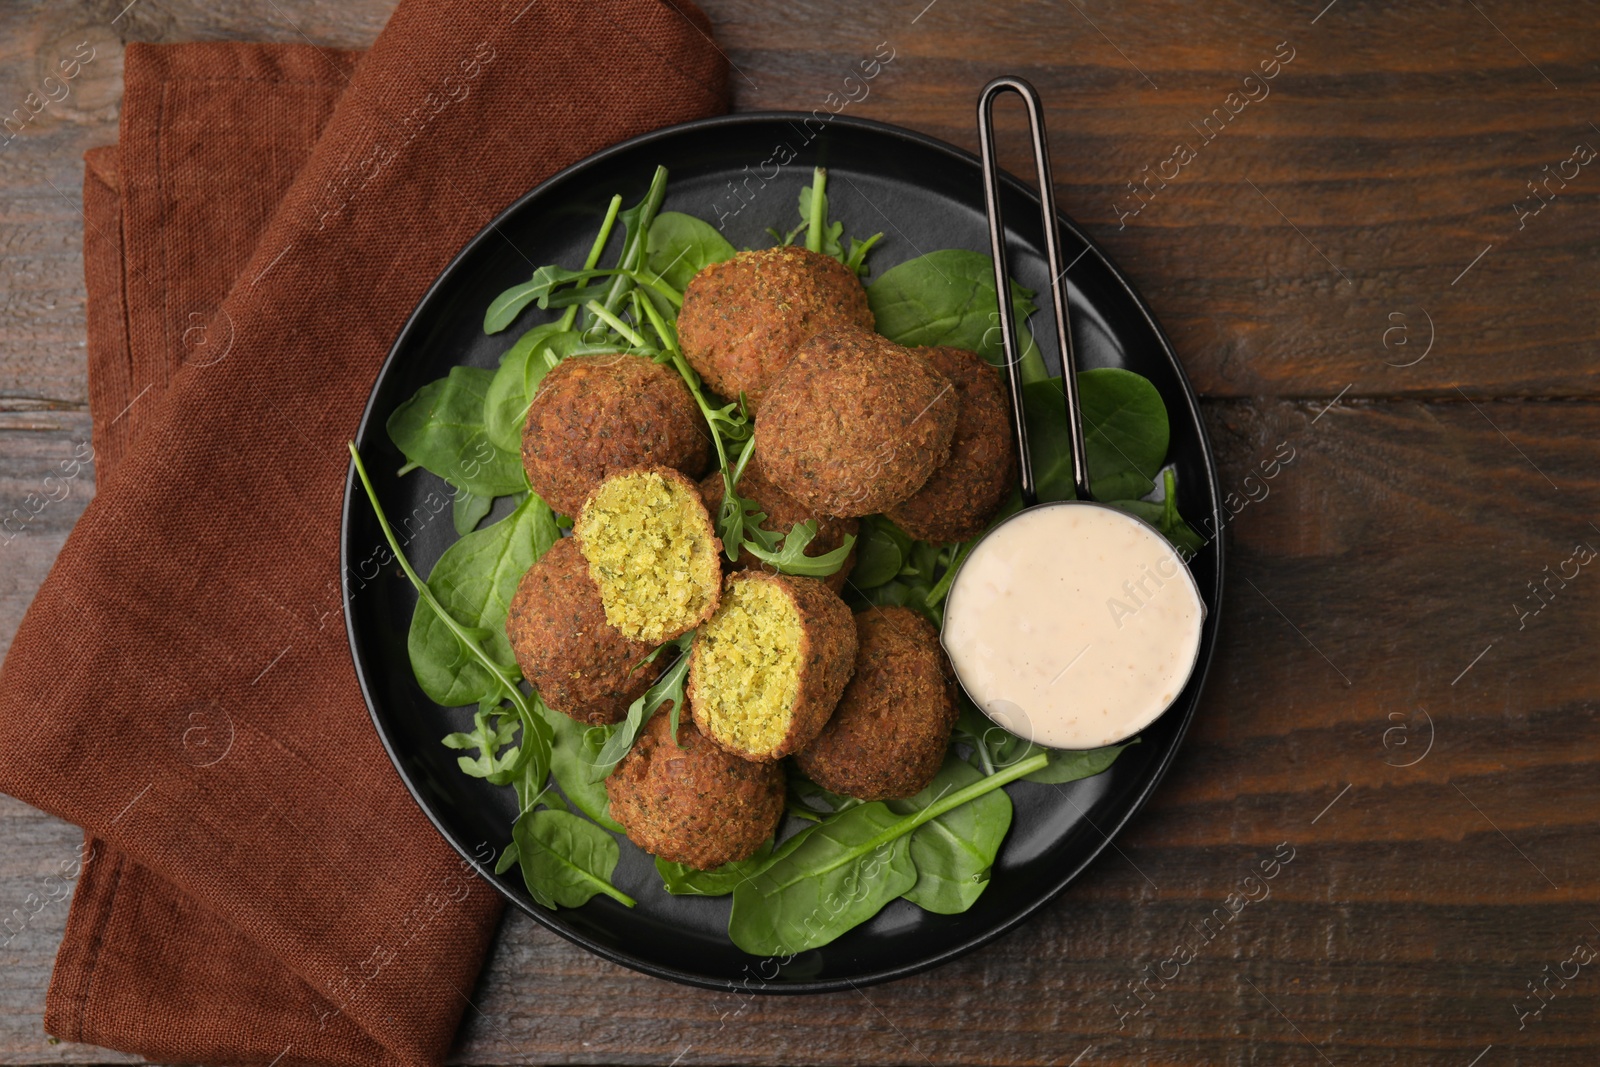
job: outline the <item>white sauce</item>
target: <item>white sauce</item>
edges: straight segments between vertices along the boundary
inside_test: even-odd
[[[1138,733],[1170,706],[1191,675],[1198,652],[1204,608],[1195,582],[1171,545],[1157,531],[1133,517],[1107,507],[1061,504],[1033,507],[1000,524],[971,551],[949,594],[941,638],[963,688],[989,717],[1012,732],[1050,748],[1089,749],[1121,741]]]

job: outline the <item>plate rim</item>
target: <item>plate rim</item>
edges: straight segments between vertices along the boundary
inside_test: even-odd
[[[1034,899],[998,925],[955,941],[915,961],[848,978],[745,983],[746,991],[769,995],[802,995],[843,991],[901,979],[939,967],[1011,933],[1054,900],[1111,846],[1112,842],[1143,809],[1170,770],[1186,738],[1208,681],[1224,604],[1225,551],[1217,461],[1193,385],[1171,341],[1141,293],[1092,236],[1058,208],[1058,227],[1083,242],[1138,310],[1176,374],[1185,407],[1198,433],[1212,520],[1214,524],[1215,575],[1210,591],[1215,624],[1194,670],[1195,697],[1179,720],[1171,745],[1152,768],[1136,796],[1114,824],[1099,828],[1101,839],[1078,862],[1060,872]],[[340,524],[340,582],[347,643],[358,684],[375,731],[394,770],[421,811],[443,838],[495,891],[547,929],[603,959],[653,977],[719,992],[738,987],[737,983],[658,964],[593,940],[531,901],[506,891],[488,866],[436,816],[397,754],[374,699],[351,611],[351,525],[354,506],[365,500],[352,459],[347,468]],[[620,154],[691,131],[764,122],[813,119],[807,111],[763,110],[727,113],[661,127],[613,144],[559,169],[512,201],[461,247],[419,297],[376,372],[353,441],[362,444],[373,427],[379,383],[389,374],[436,292],[483,243],[496,236],[500,225],[552,185]],[[916,144],[982,170],[978,155],[931,135],[886,122],[836,114],[827,123]],[[1017,177],[1002,169],[1001,181],[1037,208],[1039,195]]]

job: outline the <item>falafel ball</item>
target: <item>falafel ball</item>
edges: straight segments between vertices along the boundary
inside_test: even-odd
[[[859,523],[854,519],[839,519],[820,515],[771,483],[760,470],[759,462],[752,456],[736,486],[738,495],[758,506],[766,515],[761,528],[776,532],[786,532],[802,521],[811,520],[816,523],[816,534],[803,553],[809,557],[822,556],[841,547],[847,537],[859,533]],[[700,490],[709,512],[715,517],[725,493],[721,471],[714,471],[700,482]],[[855,549],[853,545],[838,571],[822,580],[836,592],[842,591],[855,560]],[[739,560],[728,565],[738,569],[762,569],[767,565],[748,552],[741,551]],[[785,538],[779,538],[778,547],[782,547]]]
[[[575,539],[560,538],[523,577],[509,607],[505,630],[522,673],[548,706],[583,724],[606,725],[622,720],[632,702],[643,694],[661,671],[659,663],[644,662],[652,646],[625,637],[606,620],[601,597]]]
[[[837,594],[815,578],[743,570],[729,576],[717,612],[697,633],[689,669],[688,696],[696,726],[720,747],[749,761],[773,762],[806,746],[823,730],[851,675],[856,657],[856,629],[849,610]]]
[[[887,511],[887,516],[915,539],[938,543],[964,541],[977,536],[1008,497],[1015,479],[1017,460],[1008,407],[1008,397],[998,369],[973,352],[948,346],[914,348],[954,385],[958,401],[958,418],[948,461],[937,469],[916,494]]]
[[[871,332],[851,327],[819,333],[803,344],[770,388],[755,430],[756,456],[769,480],[818,513],[841,517],[857,517],[886,511],[915,494],[948,457],[958,417],[958,401],[954,385],[919,354]]]
[[[704,871],[752,856],[774,832],[785,809],[786,782],[781,765],[752,763],[727,753],[700,734],[687,719],[681,720],[676,744],[671,736],[670,717],[664,704],[644,727],[632,749],[605,781],[611,817],[623,826],[630,840],[648,853]]]
[[[531,403],[522,438],[522,459],[531,486],[558,514],[575,515],[588,495],[612,472],[645,466],[671,467],[698,478],[710,463],[710,441],[693,398],[680,374],[641,355],[569,355],[546,374]]]
[[[927,786],[941,768],[958,713],[953,693],[953,676],[933,625],[922,614],[905,607],[870,608],[855,615],[859,641],[854,674],[830,720],[817,739],[799,753],[796,762],[806,776],[825,789],[867,801],[913,796]]]
[[[677,322],[680,344],[688,361],[716,392],[732,399],[745,392],[751,412],[756,412],[771,381],[802,342],[820,330],[849,324],[870,330],[875,325],[865,290],[856,274],[831,257],[796,246],[740,252],[731,259],[705,267],[688,284]]]
[[[654,645],[678,637],[711,616],[721,595],[721,545],[695,483],[671,468],[645,468],[612,474],[594,490],[579,511],[572,530],[600,596],[606,620],[625,637]]]

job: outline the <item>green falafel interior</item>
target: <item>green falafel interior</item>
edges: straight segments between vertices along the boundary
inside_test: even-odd
[[[700,632],[695,691],[696,711],[703,711],[707,732],[719,743],[732,750],[749,753],[766,753],[776,748],[785,738],[799,688],[802,632],[798,616],[780,587],[764,581],[731,581],[721,606]]]
[[[674,638],[695,627],[715,609],[721,586],[720,546],[695,486],[677,472],[647,469],[611,476],[590,496],[577,517],[573,530],[604,605],[607,621],[626,637],[656,643]]]
[[[486,333],[523,325],[499,370],[459,367],[397,408],[386,427],[408,464],[442,480],[454,502],[458,535],[424,581],[407,560],[356,454],[355,463],[393,552],[418,593],[409,658],[429,697],[477,707],[440,708],[439,726],[465,774],[515,791],[519,812],[502,842],[497,873],[519,865],[529,896],[544,907],[578,907],[600,894],[631,907],[637,902],[613,883],[625,855],[599,781],[626,759],[655,713],[670,721],[649,736],[660,770],[650,779],[688,825],[732,825],[741,793],[708,802],[671,791],[675,762],[687,753],[679,715],[698,686],[697,730],[723,754],[782,752],[797,713],[827,719],[849,672],[832,671],[824,696],[805,709],[813,637],[780,586],[754,573],[723,590],[721,556],[747,549],[768,573],[822,575],[852,565],[844,589],[851,606],[902,604],[938,623],[943,595],[967,545],[915,541],[881,514],[863,518],[858,541],[818,559],[803,554],[815,526],[765,530],[761,509],[739,495],[739,479],[752,454],[753,415],[742,397],[716,397],[705,384],[738,376],[702,379],[680,346],[676,317],[695,276],[736,254],[733,245],[702,219],[663,210],[667,173],[657,167],[640,202],[627,209],[613,197],[583,264],[540,266],[530,279],[486,300]],[[735,896],[729,937],[746,952],[794,952],[834,940],[899,896],[935,911],[962,911],[981,895],[1011,816],[1006,784],[1016,781],[1064,782],[1104,770],[1121,750],[1053,754],[992,728],[958,729],[937,777],[920,795],[892,802],[817,801],[823,791],[808,788],[769,841],[726,868],[705,872],[668,863],[667,892]],[[571,524],[610,626],[647,647],[661,675],[616,724],[585,729],[551,710],[522,677],[505,632],[508,607],[524,575],[559,536],[563,520],[534,492],[513,445],[543,378],[568,357],[599,353],[644,357],[679,376],[691,395],[725,492],[713,520],[687,477],[659,455],[641,454],[591,493]],[[860,321],[899,346],[948,345],[984,354],[997,306],[987,256],[945,249],[902,262],[868,284],[868,254],[882,236],[846,242],[830,213],[823,170],[799,194],[799,225],[771,230],[777,245],[797,245],[845,264],[830,283]],[[1115,503],[1153,521],[1185,550],[1204,544],[1176,513],[1173,473],[1165,461],[1165,409],[1130,374],[1081,374],[1084,411],[1135,412],[1089,434],[1090,467],[1097,484],[1164,488],[1164,498]],[[1068,460],[1057,379],[1049,379],[1030,342],[1025,401],[1038,471],[1045,486]],[[572,449],[584,449],[583,433],[610,435],[612,421],[573,419]],[[707,862],[713,853],[678,848],[667,824],[662,851]],[[820,912],[811,905],[834,894],[852,901],[846,910]],[[1021,321],[1033,310],[1030,291],[1012,292]],[[752,762],[767,783],[784,764]],[[620,248],[610,266],[601,263],[620,226]],[[795,322],[757,305],[762,322]],[[717,323],[736,338],[741,324]],[[1018,507],[1014,498],[990,522]]]

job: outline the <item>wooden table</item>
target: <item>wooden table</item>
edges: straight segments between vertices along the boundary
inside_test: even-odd
[[[975,91],[996,72],[1025,74],[1049,100],[1060,204],[1110,250],[1154,305],[1202,395],[1232,508],[1229,588],[1209,694],[1173,773],[1117,846],[1036,920],[987,949],[925,976],[844,995],[747,1000],[664,984],[599,961],[510,911],[454,1056],[460,1062],[857,1063],[1587,1065],[1600,1061],[1600,959],[1579,963],[1600,941],[1600,568],[1576,562],[1600,547],[1600,375],[1596,375],[1600,34],[1590,5],[1431,0],[1395,10],[1363,0],[1138,4],[704,0],[732,63],[739,109],[820,107],[853,62],[887,41],[895,59],[848,113],[912,126],[972,149]],[[361,48],[382,28],[391,0],[89,0],[12,0],[0,13],[0,111],[20,103],[60,54],[89,39],[98,55],[72,90],[0,150],[0,513],[36,505],[45,477],[87,437],[79,202],[82,150],[115,140],[123,41],[258,38]],[[0,955],[0,1060],[24,1063],[124,1061],[129,1057],[46,1040],[39,1017],[66,906],[41,912]],[[93,487],[85,476],[27,521],[0,561],[0,642],[8,638]],[[78,830],[0,797],[0,912],[21,903],[78,843]],[[1164,961],[1281,842],[1295,860],[1184,967]],[[1297,457],[1269,482],[1244,481],[1286,441]],[[1026,170],[1024,139],[1008,126],[1002,162]],[[1271,82],[1244,78],[1277,57]]]

